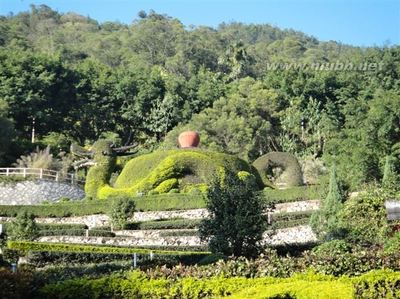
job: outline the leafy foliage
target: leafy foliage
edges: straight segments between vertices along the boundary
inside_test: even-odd
[[[109,213],[111,225],[116,229],[123,229],[127,223],[129,218],[132,218],[135,210],[135,204],[132,200],[124,198],[118,198],[120,199],[115,199],[112,203]]]
[[[346,201],[340,215],[343,227],[347,230],[347,238],[355,242],[359,242],[365,244],[381,244],[386,240],[389,229],[386,217],[386,212],[384,204],[385,200],[390,199],[390,196],[375,186],[370,186],[367,190],[358,194],[357,196]]]
[[[39,230],[34,219],[35,218],[33,214],[30,214],[25,211],[21,211],[11,223],[7,228],[7,235],[10,240],[34,240],[38,235]]]
[[[242,255],[247,256],[255,256],[259,251],[263,233],[266,228],[266,220],[263,214],[263,204],[259,197],[253,191],[254,185],[246,181],[241,180],[238,176],[233,173],[223,173],[218,177],[214,177],[207,193],[207,206],[210,216],[201,223],[199,230],[201,239],[209,241],[209,247],[212,252],[238,256]]]

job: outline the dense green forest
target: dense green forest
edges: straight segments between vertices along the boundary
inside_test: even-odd
[[[177,19],[154,12],[140,12],[130,25],[113,22],[100,23],[90,18],[73,13],[61,14],[44,5],[32,6],[30,12],[0,17],[0,165],[9,166],[22,154],[31,152],[37,146],[50,145],[55,153],[67,149],[72,140],[82,145],[92,143],[100,137],[108,137],[121,144],[138,142],[142,151],[149,151],[160,147],[169,148],[175,146],[177,134],[187,127],[199,131],[202,139],[202,147],[234,154],[251,161],[270,151],[285,151],[293,153],[301,159],[321,159],[329,165],[335,159],[339,177],[353,190],[368,182],[382,179],[385,156],[392,155],[399,172],[400,150],[400,46],[362,48],[345,45],[333,41],[323,42],[297,31],[280,29],[266,24],[222,23],[217,28],[185,26]],[[374,66],[367,69],[350,70],[306,67],[314,64],[325,65],[349,62],[356,66],[368,64]],[[36,142],[31,144],[32,121],[35,120]]]

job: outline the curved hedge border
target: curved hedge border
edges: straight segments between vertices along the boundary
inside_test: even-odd
[[[55,243],[36,242],[24,241],[7,241],[7,247],[8,249],[24,251],[50,251],[73,252],[85,252],[102,253],[109,254],[107,253],[118,254],[150,254],[151,251],[155,254],[170,255],[207,255],[211,252],[185,251],[180,251],[164,250],[143,248],[129,247],[96,246],[75,244]]]

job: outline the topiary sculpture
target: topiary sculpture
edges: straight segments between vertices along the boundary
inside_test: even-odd
[[[235,173],[241,172],[241,176],[263,185],[257,172],[243,160],[231,155],[194,149],[186,149],[159,151],[133,158],[127,163],[116,180],[114,186],[110,186],[109,181],[115,165],[117,155],[133,154],[125,151],[133,147],[113,148],[111,142],[104,140],[100,140],[95,143],[90,152],[78,147],[73,148],[73,152],[85,158],[75,165],[78,167],[83,166],[91,166],[86,179],[85,192],[88,197],[103,199],[114,197],[126,197],[131,198],[143,194],[152,194],[167,193],[173,189],[177,189],[181,192],[192,192],[194,188],[202,192],[206,191],[209,178],[218,172],[224,172],[228,170]],[[242,173],[248,173],[248,177]]]
[[[260,157],[253,162],[253,165],[257,170],[265,186],[274,187],[280,187],[284,188],[303,185],[303,179],[301,167],[296,157],[290,153],[280,152],[271,152]]]

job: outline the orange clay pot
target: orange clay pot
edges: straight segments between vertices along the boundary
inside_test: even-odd
[[[200,139],[199,135],[197,132],[193,131],[187,131],[183,132],[179,135],[178,140],[180,148],[191,148],[196,147],[199,145]]]

